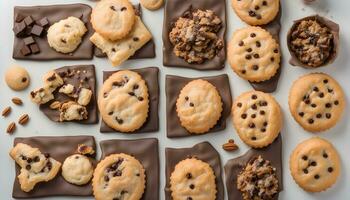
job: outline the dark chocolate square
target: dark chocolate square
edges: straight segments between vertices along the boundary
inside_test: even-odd
[[[45,27],[49,25],[49,21],[48,21],[47,17],[45,17],[41,19],[36,23],[39,25],[43,27]]]
[[[31,16],[35,20],[41,20],[46,17],[50,22],[52,24],[68,17],[73,16],[79,17],[79,15],[83,14],[82,20],[85,24],[88,30],[85,34],[80,45],[74,52],[67,54],[60,53],[51,48],[48,43],[46,34],[43,34],[42,37],[37,37],[35,38],[38,45],[41,50],[41,52],[37,54],[33,54],[25,56],[19,51],[22,47],[22,42],[20,38],[14,37],[13,57],[14,59],[35,60],[73,60],[92,59],[93,55],[93,45],[89,39],[93,33],[92,26],[90,22],[90,16],[92,10],[90,6],[83,4],[66,4],[64,5],[36,6],[16,6],[14,9],[14,18],[18,14],[25,16]]]
[[[143,196],[140,200],[159,200],[159,158],[158,143],[158,139],[154,138],[148,138],[150,139],[126,140],[109,140],[101,141],[100,145],[102,152],[101,160],[102,159],[109,155],[119,153],[123,153],[131,155],[141,162],[145,170],[146,176],[146,187]]]
[[[219,52],[212,60],[208,60],[201,64],[190,64],[185,61],[181,58],[177,57],[173,52],[173,46],[169,39],[169,34],[174,24],[179,17],[192,6],[192,9],[213,10],[216,15],[222,20],[222,27],[217,35],[224,41],[225,41],[226,27],[226,5],[225,0],[171,0],[166,2],[164,11],[163,34],[163,65],[170,67],[180,67],[196,69],[201,70],[216,70],[224,68],[225,61],[226,57],[226,46],[225,42],[224,42],[224,46]]]
[[[63,163],[66,158],[71,155],[74,154],[79,144],[85,144],[91,146],[96,152],[96,147],[95,140],[93,136],[65,136],[59,137],[39,137],[17,138],[14,141],[14,146],[18,143],[24,143],[39,149],[43,153],[49,153],[51,157],[60,162]],[[91,184],[80,186],[74,185],[69,183],[65,181],[60,172],[58,174],[55,178],[48,182],[44,182],[38,183],[32,191],[28,192],[24,192],[20,189],[20,185],[17,177],[20,171],[20,167],[16,164],[16,175],[13,187],[13,192],[12,194],[13,198],[17,198],[21,199],[26,198],[36,198],[40,197],[61,196],[92,196],[92,189]]]
[[[31,49],[27,46],[25,45],[24,44],[20,50],[21,54],[25,55],[24,56],[32,54],[31,53]]]
[[[166,97],[167,133],[167,138],[183,137],[200,135],[198,134],[191,134],[183,127],[182,127],[176,112],[176,102],[182,88],[189,82],[196,79],[203,79],[208,81],[215,86],[220,94],[223,104],[223,111],[221,117],[217,123],[208,133],[211,133],[223,130],[226,128],[226,120],[230,114],[231,110],[232,103],[232,99],[229,81],[227,74],[223,74],[223,75],[207,77],[189,78],[182,77],[178,76],[168,75],[166,77],[166,87],[165,85],[166,93]]]
[[[34,22],[34,21],[31,15],[29,15],[25,17],[24,20],[24,21],[27,26],[31,26]]]
[[[146,43],[143,47],[136,51],[134,55],[129,58],[130,59],[137,59],[150,58],[154,58],[155,56],[155,44],[153,39],[150,40],[150,41]],[[94,55],[101,58],[107,57],[107,55],[101,51],[98,47],[95,46]],[[136,15],[140,16],[142,19],[142,9],[139,3],[135,5],[133,5]]]
[[[31,36],[24,38],[23,41],[26,46],[27,44],[27,46],[32,44],[36,42],[35,41],[33,37]]]
[[[136,69],[132,69],[130,70],[139,73],[145,81],[147,85],[149,94],[149,114],[147,120],[143,126],[139,129],[133,132],[134,133],[142,133],[155,132],[159,130],[159,116],[158,112],[159,102],[159,82],[158,77],[159,69],[156,67],[150,67],[146,68]],[[100,132],[105,133],[113,133],[117,132],[117,131],[109,127],[102,119],[101,122]],[[110,76],[114,73],[121,70],[116,70],[118,71],[104,71],[103,74],[103,81],[105,81]]]
[[[224,167],[226,180],[226,185],[228,196],[228,200],[243,200],[241,192],[237,188],[237,177],[239,173],[240,173],[250,160],[261,155],[265,159],[270,161],[272,166],[276,168],[276,175],[278,179],[279,183],[279,191],[283,191],[283,185],[282,152],[282,138],[281,133],[277,139],[271,144],[267,147],[260,149],[251,149],[243,155],[237,158],[232,159],[227,162]],[[272,199],[278,200],[278,194]]]
[[[270,93],[274,92],[277,88],[282,68],[282,53],[281,51],[281,56],[280,67],[274,76],[269,79],[269,80],[258,82],[249,82],[254,89],[260,91],[268,93]],[[275,40],[279,43],[280,43],[280,36],[279,36],[281,28],[281,21],[282,7],[280,7],[279,13],[273,21],[266,25],[262,26],[261,27],[269,32]]]
[[[36,44],[31,44],[29,47],[32,53],[35,54],[40,52],[39,46],[35,43]]]
[[[216,187],[217,191],[216,198],[218,200],[224,200],[224,186],[222,178],[222,173],[220,155],[212,145],[208,142],[203,142],[197,144],[190,148],[166,148],[165,151],[166,167],[165,171],[166,175],[165,196],[165,200],[172,200],[170,186],[170,177],[176,165],[181,161],[185,159],[190,157],[194,157],[203,161],[209,164],[213,170],[216,177]]]
[[[31,34],[32,34],[39,37],[42,35],[44,28],[42,26],[34,25],[31,30]]]
[[[13,30],[14,33],[16,37],[23,37],[25,34],[27,26],[26,25],[24,21],[20,21],[22,22],[15,23]]]
[[[96,95],[96,80],[95,69],[94,65],[76,65],[74,66],[66,66],[55,70],[56,73],[65,72],[69,69],[71,71],[75,70],[79,70],[81,71],[80,75],[76,75],[71,78],[68,77],[65,83],[67,84],[71,84],[77,88],[79,87],[80,81],[85,79],[86,76],[88,78],[84,82],[89,88],[92,92],[91,102],[86,106],[88,113],[88,117],[86,120],[76,121],[72,121],[72,122],[84,124],[94,124],[98,122],[97,110]],[[66,95],[58,92],[57,89],[54,93],[55,99],[50,101],[45,104],[40,105],[40,110],[51,120],[57,122],[59,121],[59,111],[51,109],[50,106],[51,103],[57,100],[63,102],[69,100],[75,100]],[[82,73],[85,69],[86,73]]]

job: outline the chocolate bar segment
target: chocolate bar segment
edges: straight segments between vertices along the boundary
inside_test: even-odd
[[[86,107],[88,113],[88,117],[86,120],[78,121],[72,121],[74,122],[84,124],[94,124],[98,122],[97,110],[96,95],[96,80],[95,69],[94,65],[77,65],[73,66],[67,66],[59,68],[54,71],[60,75],[63,74],[67,74],[67,71],[74,72],[73,76],[62,77],[66,84],[72,84],[77,89],[82,81],[84,85],[83,86],[88,89],[92,90],[92,95],[90,103]],[[40,109],[49,119],[53,121],[58,122],[60,117],[60,111],[49,108],[52,102],[56,101],[64,102],[73,99],[64,94],[59,93],[57,89],[54,93],[55,99],[50,101],[45,104],[40,105]]]
[[[18,143],[24,143],[39,149],[43,153],[48,153],[53,158],[58,161],[62,163],[69,156],[75,153],[79,144],[85,144],[91,146],[96,152],[96,147],[95,140],[93,136],[64,136],[60,137],[39,137],[17,138],[14,141],[14,146]],[[92,189],[91,184],[80,186],[74,185],[67,182],[63,178],[60,173],[52,180],[48,182],[44,182],[37,184],[33,190],[27,193],[22,191],[19,184],[17,177],[20,171],[20,167],[16,164],[16,175],[13,187],[13,190],[12,194],[13,198],[23,199],[24,198],[34,198],[56,196],[92,196]],[[93,155],[94,160],[96,155]]]
[[[226,128],[226,120],[230,114],[231,110],[232,103],[232,99],[228,76],[225,74],[222,75],[209,77],[187,78],[178,76],[168,75],[166,77],[166,109],[167,121],[167,137],[170,138],[181,137],[196,136],[200,134],[192,134],[188,132],[185,128],[181,126],[176,110],[176,102],[182,88],[189,82],[196,79],[203,79],[208,81],[215,86],[219,93],[221,97],[223,104],[223,111],[219,120],[215,126],[211,129],[210,129],[208,133],[211,133],[223,130]]]
[[[268,160],[271,162],[272,167],[276,168],[276,175],[278,179],[279,191],[283,191],[282,156],[282,138],[280,133],[279,136],[272,144],[267,147],[260,149],[251,149],[246,153],[242,156],[230,160],[226,163],[224,167],[226,180],[226,186],[229,200],[243,200],[241,192],[237,188],[237,177],[243,169],[244,169],[248,162],[260,155],[263,159]],[[278,192],[273,199],[278,200]]]
[[[208,60],[201,64],[190,64],[181,58],[176,56],[173,51],[173,46],[170,41],[169,35],[177,19],[183,15],[187,11],[191,8],[194,10],[196,9],[207,10],[211,10],[220,18],[222,22],[222,26],[218,34],[219,38],[225,41],[226,28],[226,5],[225,0],[186,0],[173,0],[169,1],[166,1],[164,12],[163,31],[163,65],[170,67],[180,67],[196,69],[201,70],[216,70],[224,68],[224,65],[226,57],[226,46],[225,42],[223,47],[213,59]]]
[[[128,154],[133,156],[140,161],[145,170],[146,176],[146,187],[143,196],[140,200],[159,200],[159,158],[158,143],[158,139],[154,138],[149,139],[127,140],[109,140],[101,141],[100,145],[102,152],[101,160],[107,156],[112,154],[123,153]]]
[[[28,26],[29,33],[25,33],[27,35],[31,34],[32,29],[30,27],[35,24],[42,27],[47,28],[49,23],[52,25],[54,23],[72,16],[78,17],[82,15],[81,19],[85,24],[88,30],[82,39],[82,43],[80,45],[73,53],[67,54],[60,53],[51,48],[48,43],[46,33],[41,32],[41,37],[35,37],[36,42],[41,51],[40,53],[27,55],[22,54],[21,51],[23,44],[22,39],[18,37],[14,37],[13,57],[14,59],[35,60],[71,60],[92,59],[93,55],[93,44],[88,40],[93,33],[92,26],[90,22],[90,16],[92,10],[90,6],[83,4],[66,4],[64,5],[35,6],[16,6],[14,9],[14,31],[16,36],[20,36],[22,32],[21,29],[23,25],[18,25],[21,24],[16,22],[16,17],[18,20],[18,15],[24,16],[26,18],[22,21],[26,24],[26,30]],[[40,31],[36,31],[32,35],[40,34]],[[31,19],[30,21],[29,16]]]
[[[159,130],[159,114],[158,110],[159,104],[159,80],[158,76],[159,70],[157,67],[146,67],[148,68],[134,69],[130,70],[140,74],[147,84],[149,96],[149,112],[148,117],[146,121],[142,127],[134,132],[132,133],[142,133],[155,132]],[[113,133],[117,132],[117,131],[109,127],[102,119],[101,122],[100,132],[103,133]],[[103,74],[103,81],[104,81],[115,72],[120,71],[118,70],[116,71],[104,71]]]
[[[194,157],[199,159],[209,164],[213,170],[216,177],[216,187],[217,191],[216,198],[218,200],[224,200],[224,186],[222,178],[221,162],[219,153],[216,150],[209,142],[203,142],[198,144],[197,144],[190,148],[166,148],[165,151],[166,167],[165,171],[166,175],[165,196],[165,200],[172,200],[170,186],[170,178],[171,174],[174,170],[175,166],[181,161],[185,159],[190,157]]]

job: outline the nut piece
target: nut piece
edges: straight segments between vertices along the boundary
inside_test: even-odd
[[[12,98],[12,102],[17,105],[22,105],[23,103],[21,99],[17,97],[13,97],[15,98]]]
[[[79,144],[77,150],[78,153],[84,155],[93,155],[95,153],[94,149],[90,146],[85,144]]]
[[[26,125],[24,124],[28,123],[29,119],[29,115],[28,114],[24,114],[19,118],[18,123],[21,125]]]
[[[60,108],[61,107],[61,103],[58,101],[54,101],[54,102],[50,104],[50,108],[54,110],[56,110]]]
[[[13,134],[13,132],[14,132],[16,128],[16,124],[13,122],[11,122],[8,126],[6,132],[9,134]]]
[[[9,115],[11,111],[11,107],[9,106],[5,108],[2,112],[2,116],[6,117],[7,116]]]
[[[223,144],[222,147],[225,151],[234,151],[238,149],[239,148],[235,143],[233,139],[229,139],[227,143]]]
[[[51,90],[48,86],[45,86],[45,87],[35,90],[30,93],[31,100],[35,103],[40,104],[44,104],[48,102],[53,99],[54,99],[54,97]]]
[[[85,107],[80,105],[73,101],[70,101],[63,104],[62,105],[60,109],[60,119],[58,120],[62,121],[60,122],[65,121],[82,120],[87,119],[88,113]]]
[[[79,93],[78,102],[77,100],[78,104],[79,104],[83,106],[85,106],[89,104],[92,96],[92,91],[88,89],[84,88],[82,88]]]

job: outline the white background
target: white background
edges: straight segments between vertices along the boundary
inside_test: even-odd
[[[97,86],[101,87],[102,71],[117,69],[112,67],[107,60],[95,58],[91,61],[55,61],[51,62],[17,61],[12,59],[13,34],[12,30],[13,6],[18,5],[37,5],[71,3],[84,3],[93,5],[94,1],[82,0],[2,0],[0,4],[0,72],[1,76],[0,83],[0,110],[10,105],[13,109],[11,115],[6,118],[0,117],[0,181],[0,200],[6,200],[11,199],[15,163],[11,160],[8,154],[15,137],[41,136],[46,135],[66,136],[83,134],[94,135],[97,142],[108,139],[129,139],[155,137],[159,138],[159,145],[161,174],[160,197],[164,200],[164,147],[187,147],[203,141],[209,141],[220,153],[223,166],[228,159],[236,157],[244,153],[248,148],[239,138],[233,129],[231,119],[228,120],[227,129],[221,132],[195,137],[176,139],[170,139],[166,137],[164,80],[166,74],[171,74],[187,76],[205,76],[225,73],[229,75],[233,97],[236,97],[243,92],[252,89],[248,83],[240,78],[226,65],[225,70],[205,72],[184,69],[168,68],[162,66],[162,41],[161,37],[163,18],[163,8],[153,13],[143,8],[143,19],[153,35],[156,45],[156,59],[135,60],[126,62],[120,68],[137,68],[149,66],[157,66],[160,70],[160,128],[159,133],[126,135],[120,134],[99,134],[99,124],[93,125],[81,125],[68,123],[60,124],[49,121],[39,110],[37,106],[30,102],[28,95],[31,90],[41,85],[41,76],[48,71],[65,65],[84,64],[95,64],[97,75]],[[342,160],[342,173],[335,186],[323,193],[313,194],[305,192],[296,185],[290,176],[288,163],[290,153],[299,142],[316,135],[305,131],[292,119],[288,109],[288,92],[294,80],[306,73],[323,71],[336,78],[343,87],[346,94],[346,99],[349,103],[350,70],[347,56],[350,38],[350,28],[349,24],[350,16],[350,0],[320,0],[311,6],[305,6],[301,0],[281,0],[283,12],[282,21],[281,46],[284,58],[282,73],[277,91],[273,94],[281,105],[284,113],[284,127],[282,132],[283,138],[284,191],[280,195],[280,199],[284,200],[291,199],[303,199],[307,200],[316,199],[340,199],[344,200],[350,198],[349,181],[350,165],[346,165],[350,160],[350,137],[349,133],[350,129],[348,121],[349,109],[345,110],[343,119],[333,129],[317,135],[326,138],[332,142],[338,150]],[[334,63],[329,66],[313,70],[290,66],[287,62],[289,55],[286,45],[286,33],[294,20],[316,13],[325,16],[340,24],[341,31],[340,35],[341,41],[340,54]],[[32,81],[30,87],[22,92],[13,92],[7,87],[3,78],[5,70],[12,64],[18,64],[24,67],[29,71]],[[22,113],[27,113],[31,116],[30,123],[26,127],[19,126],[13,136],[6,135],[6,127],[12,121],[16,121]],[[228,0],[227,5],[228,32],[227,38],[231,37],[232,32],[237,28],[245,26],[234,13]],[[221,149],[221,145],[230,138],[234,138],[241,150],[231,153],[227,153]],[[11,102],[11,98],[17,96],[24,100],[24,106],[14,106]],[[75,199],[70,197],[64,198],[53,197],[52,199]]]

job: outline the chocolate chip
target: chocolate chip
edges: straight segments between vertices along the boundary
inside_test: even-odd
[[[255,33],[251,33],[250,36],[251,37],[253,38],[257,36],[256,35]]]
[[[116,49],[114,48],[111,49],[112,52],[116,52]]]
[[[328,89],[328,92],[331,93],[333,92],[333,89]]]
[[[265,132],[266,130],[267,129],[263,128],[262,127],[261,132]]]
[[[264,126],[266,127],[268,124],[267,122],[264,122],[263,125]]]
[[[338,105],[339,103],[338,99],[337,101],[336,99],[334,102],[335,105]]]
[[[123,124],[123,119],[120,119],[117,117],[115,118],[118,123],[119,124]]]
[[[246,73],[246,70],[242,70],[241,73],[244,74]]]
[[[255,124],[253,123],[251,123],[247,126],[249,126],[249,128],[255,128]]]
[[[122,11],[126,11],[128,9],[126,7],[122,7],[121,10]]]
[[[254,136],[250,138],[252,139],[250,140],[254,140],[258,139]]]
[[[185,100],[188,101],[189,99],[188,95],[187,97],[186,95]]]
[[[315,179],[319,179],[320,177],[317,173],[314,177]]]
[[[317,105],[313,103],[312,105],[311,103],[311,107],[315,108],[316,106],[317,108]]]
[[[332,106],[331,103],[326,103],[325,106],[326,108],[330,108]]]
[[[258,48],[261,47],[261,43],[258,41],[256,41],[256,45]]]
[[[259,69],[258,65],[253,65],[252,67],[254,71],[255,69],[255,71]]]
[[[258,109],[257,108],[256,104],[254,104],[250,107],[254,110]]]
[[[256,13],[253,11],[251,10],[248,12],[249,16],[254,17],[256,16]]]
[[[257,99],[257,95],[254,94],[250,97],[253,99]]]
[[[327,84],[328,83],[328,79],[324,79],[323,82],[323,83]]]
[[[27,81],[27,78],[25,77],[23,77],[22,80],[23,83]]]
[[[136,93],[132,92],[127,93],[131,96],[135,96],[135,94]]]
[[[26,165],[26,169],[29,170],[31,170],[31,165]]]
[[[249,54],[244,57],[248,60],[252,59],[251,58],[251,54],[250,56]]]
[[[194,200],[190,197],[187,197],[187,200]]]
[[[329,167],[328,170],[329,173],[332,173],[333,172],[333,168],[331,167]]]
[[[275,59],[276,58],[272,57],[270,59],[273,63]]]
[[[23,155],[21,156],[22,160],[27,160],[27,157]]]
[[[321,92],[319,95],[320,98],[323,98],[324,97],[324,93]]]
[[[308,157],[305,155],[303,155],[302,158],[304,161],[308,160]]]
[[[263,110],[262,109],[259,113],[261,114],[259,115],[265,115],[265,111]]]
[[[121,174],[123,173],[119,170],[118,170],[112,175],[115,177],[123,175]]]
[[[113,115],[114,112],[112,111],[107,114],[109,115]]]
[[[261,106],[267,106],[269,104],[265,101],[260,101],[259,104]]]
[[[137,85],[136,83],[133,87],[134,90],[138,89],[139,87],[138,83]]]
[[[274,53],[278,53],[278,49],[274,49]]]
[[[316,166],[318,164],[314,161],[313,161],[309,164],[312,166]]]
[[[108,176],[104,176],[104,181],[107,182],[109,181],[109,177]]]
[[[326,158],[328,158],[328,154],[327,153],[323,153],[323,157]]]
[[[260,7],[256,5],[254,9],[257,10],[261,9],[260,8]]]
[[[308,174],[308,170],[306,169],[305,169],[302,171],[306,174]]]
[[[114,11],[116,11],[115,7],[114,6],[110,6],[110,9]]]
[[[245,45],[244,44],[243,40],[242,42],[241,40],[238,45],[241,46]]]
[[[259,54],[254,54],[253,58],[254,57],[255,58],[259,58]]]
[[[189,105],[192,107],[194,107],[194,104],[191,102]]]
[[[245,50],[248,52],[252,52],[252,48],[249,48]]]
[[[256,14],[256,18],[260,20],[261,18],[262,20],[262,16],[260,14]]]
[[[315,87],[314,86],[313,91],[318,92],[319,91],[318,87]]]
[[[263,6],[267,6],[267,4],[268,6],[267,1],[263,1],[262,4]]]
[[[138,97],[139,102],[140,101],[143,101],[145,99],[142,97]]]
[[[189,189],[194,189],[196,187],[192,184],[191,183],[189,187],[191,188]]]
[[[65,44],[68,42],[64,39],[62,37],[60,41]]]
[[[186,176],[187,179],[191,179],[192,178],[192,174],[191,173],[187,173]]]
[[[310,100],[309,99],[305,99],[304,103],[306,104],[310,104]]]
[[[300,112],[298,113],[300,117],[303,117],[304,116],[304,112]]]
[[[239,107],[242,107],[242,103],[238,102],[240,103],[237,103],[238,108]]]
[[[315,116],[318,118],[321,118],[322,116],[323,115],[319,113]]]
[[[45,158],[49,158],[50,156],[50,154],[48,153],[44,153]]]
[[[33,161],[32,158],[28,158],[27,161],[29,163],[31,163]]]
[[[138,37],[134,37],[133,40],[133,41],[137,42],[135,41],[139,41],[139,38]]]
[[[242,119],[246,119],[247,115],[247,113],[246,115],[245,113],[241,115],[241,117]]]
[[[41,159],[37,156],[35,156],[33,160],[35,162],[39,162],[40,160]]]
[[[314,122],[314,121],[311,117],[308,121],[309,124],[313,124]]]
[[[326,118],[329,119],[331,118],[331,114],[330,113],[326,113]]]
[[[256,118],[256,114],[252,114],[251,117],[251,118],[255,119],[253,118]]]

